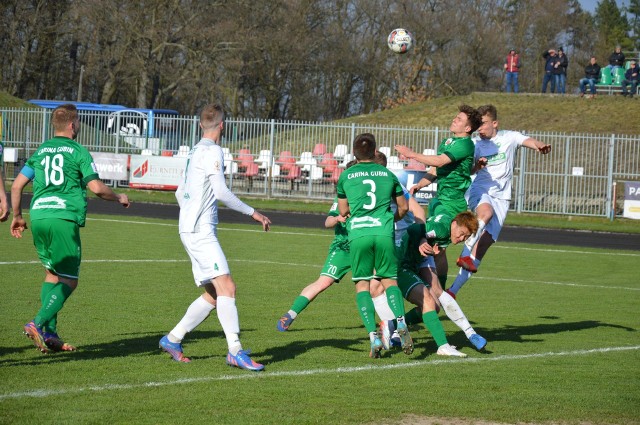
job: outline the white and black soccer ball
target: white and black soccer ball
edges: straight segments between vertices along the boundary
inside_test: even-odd
[[[412,47],[414,43],[413,37],[411,33],[405,29],[401,28],[397,28],[390,33],[388,37],[388,46],[394,53],[403,54],[409,51]]]

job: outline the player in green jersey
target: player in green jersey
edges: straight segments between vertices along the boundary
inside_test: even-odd
[[[463,332],[476,349],[481,350],[486,346],[486,339],[475,332],[455,298],[441,287],[436,271],[436,266],[433,255],[444,249],[451,243],[456,244],[464,241],[478,229],[478,221],[474,214],[468,210],[457,215],[453,218],[445,213],[438,214],[427,219],[425,230],[425,241],[420,246],[420,254],[427,255],[426,259],[415,256],[411,259],[417,264],[417,273],[423,282],[429,283],[429,291],[434,301],[442,307],[447,315]],[[407,313],[407,323],[420,323],[420,314],[413,310]]]
[[[468,105],[461,105],[458,109],[458,113],[454,118],[450,127],[453,136],[443,140],[438,147],[437,155],[427,155],[419,154],[402,145],[396,145],[395,149],[401,154],[410,159],[415,159],[430,167],[436,167],[436,176],[438,184],[436,197],[429,202],[429,216],[436,215],[443,209],[452,217],[459,213],[467,210],[468,206],[464,195],[471,183],[471,171],[474,164],[474,145],[470,135],[477,130],[482,123],[482,116],[476,109]],[[438,276],[443,287],[445,286],[448,269],[445,250],[436,256],[438,268]],[[432,170],[414,186],[409,189],[412,194],[431,183]]]
[[[0,140],[0,222],[3,222],[7,220],[9,215],[9,209],[7,197],[5,188],[4,173],[4,145]]]
[[[11,195],[13,215],[10,234],[19,239],[28,225],[22,216],[21,198],[24,187],[33,181],[33,196],[30,208],[32,235],[39,258],[45,269],[45,278],[40,295],[42,306],[33,320],[25,325],[24,331],[40,351],[71,351],[76,348],[63,342],[57,334],[57,314],[78,284],[81,255],[80,227],[84,227],[86,215],[86,187],[104,200],[116,201],[128,208],[129,202],[127,195],[115,193],[99,179],[96,167],[88,150],[75,141],[80,128],[80,123],[76,107],[70,103],[53,109],[51,122],[54,128],[54,137],[40,145],[16,178],[12,186]]]
[[[460,352],[448,343],[445,333],[436,311],[436,304],[430,289],[430,284],[423,281],[419,274],[419,268],[423,261],[425,255],[431,255],[440,243],[445,244],[449,242],[447,235],[453,235],[452,243],[458,243],[468,238],[477,227],[477,220],[474,214],[468,211],[459,214],[453,219],[428,220],[425,224],[416,223],[409,226],[396,249],[396,254],[399,264],[398,285],[406,299],[418,307],[410,312],[417,316],[421,316],[419,321],[423,322],[432,335],[438,347],[437,355],[466,357],[466,354]]]
[[[404,320],[404,305],[400,291],[397,286],[397,263],[394,257],[394,219],[401,219],[408,210],[408,205],[397,177],[386,168],[374,162],[376,146],[375,137],[369,133],[357,135],[353,143],[353,151],[358,163],[341,174],[336,187],[340,214],[345,217],[349,216],[347,223],[350,247],[352,276],[356,289],[356,299],[362,320],[370,336],[371,346],[370,357],[379,358],[383,345],[377,333],[373,302],[370,292],[370,280],[379,277],[385,289],[389,305],[398,321],[398,330],[405,353],[410,354],[413,349],[413,344]],[[395,216],[389,207],[393,199],[398,207]]]

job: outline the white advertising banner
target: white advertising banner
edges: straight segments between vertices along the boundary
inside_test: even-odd
[[[94,160],[100,179],[105,180],[128,180],[128,172],[127,167],[129,154],[101,153],[95,152],[91,154]]]
[[[624,181],[624,196],[623,217],[627,218],[636,219],[640,219],[640,182]]]
[[[145,156],[139,155],[131,155],[129,186],[133,188],[152,189],[176,190],[180,181],[183,177],[184,170],[186,166],[187,158],[182,157]]]
[[[399,182],[408,190],[419,182],[426,172],[422,171],[401,169],[391,169],[398,178]],[[437,187],[437,183],[432,183],[432,184],[423,188],[419,191],[415,193],[415,198],[421,205],[428,205],[431,199],[436,196]]]

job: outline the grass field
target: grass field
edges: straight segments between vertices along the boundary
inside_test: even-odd
[[[466,360],[436,357],[435,344],[424,327],[412,328],[417,347],[410,357],[397,350],[376,361],[368,358],[368,338],[356,311],[354,291],[348,279],[328,290],[304,311],[286,334],[275,331],[276,321],[306,284],[316,279],[333,232],[277,227],[267,234],[250,225],[220,225],[219,235],[236,281],[243,343],[266,368],[265,372],[253,373],[225,366],[226,343],[216,316],[211,317],[185,339],[185,350],[193,363],[179,365],[158,349],[158,339],[175,325],[199,293],[191,279],[191,269],[177,234],[176,221],[90,216],[83,235],[83,265],[79,288],[61,312],[59,330],[66,340],[80,347],[78,352],[42,356],[20,330],[37,312],[42,271],[28,232],[23,240],[12,240],[5,229],[0,238],[0,336],[0,423],[218,424],[403,423],[469,424],[479,421],[506,423],[640,424],[640,283],[636,275],[640,252],[499,243],[491,250],[478,273],[460,293],[459,302],[476,329],[490,341],[486,352],[475,352],[452,322],[443,320],[450,342],[469,355]],[[454,248],[449,251],[451,264],[460,250]]]

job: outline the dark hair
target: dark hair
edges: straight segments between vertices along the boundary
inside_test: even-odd
[[[387,166],[387,158],[385,154],[377,150],[375,151],[374,162],[385,167]]]
[[[495,121],[498,119],[497,116],[497,110],[495,106],[490,104],[486,105],[483,105],[477,108],[478,112],[480,113],[481,117],[488,116],[490,117],[491,121]]]
[[[370,133],[363,133],[356,136],[353,142],[353,149],[354,155],[357,160],[373,160],[375,157],[376,145],[375,136]]]
[[[478,111],[478,110],[468,105],[464,104],[459,106],[458,110],[463,113],[467,115],[468,124],[471,128],[470,135],[474,132],[479,128],[482,123],[482,115]]]

